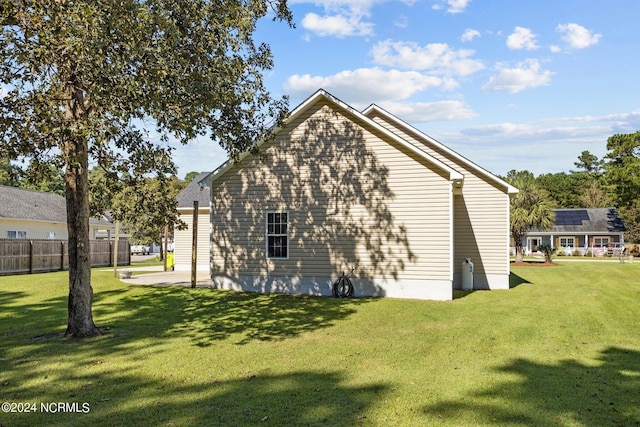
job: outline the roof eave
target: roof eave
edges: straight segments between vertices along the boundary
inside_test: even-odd
[[[394,141],[413,152],[447,174],[449,181],[464,181],[464,175],[435,158],[418,147],[410,143],[377,123],[369,118],[364,114],[327,92],[323,89],[319,89],[291,111],[285,120],[285,124],[279,127],[273,128],[272,133],[277,134],[285,127],[287,122],[293,121],[301,115],[311,106],[320,100],[325,99],[359,119]],[[226,173],[235,164],[230,160],[228,160],[200,181],[201,185],[210,185]],[[248,152],[243,152],[238,159],[238,163],[251,154]],[[266,140],[260,140],[257,145],[261,146]]]
[[[456,152],[452,150],[423,132],[392,114],[375,104],[372,104],[361,113],[366,116],[375,111],[401,126],[411,130],[414,134],[415,132],[431,143],[437,146],[455,158],[480,174],[488,178],[492,181],[504,188],[507,194],[514,194],[520,192],[517,188],[508,183]]]

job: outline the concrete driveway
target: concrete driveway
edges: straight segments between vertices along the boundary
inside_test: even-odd
[[[191,271],[170,271],[164,272],[162,266],[155,267],[145,267],[121,268],[118,270],[129,270],[135,272],[130,279],[121,279],[122,282],[130,284],[162,286],[176,286],[191,287]],[[208,271],[198,271],[196,275],[196,287],[211,287],[211,279]],[[136,274],[136,272],[143,272],[143,274]]]

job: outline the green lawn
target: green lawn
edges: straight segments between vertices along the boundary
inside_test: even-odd
[[[0,277],[0,402],[36,403],[37,413],[0,413],[0,426],[245,426],[249,425],[296,426],[466,426],[489,425],[536,426],[640,426],[640,264],[568,262],[557,267],[513,267],[510,291],[458,292],[452,303],[387,299],[336,300],[329,298],[235,293],[204,289],[127,286],[114,279],[112,272],[94,270],[94,317],[105,336],[76,342],[61,338],[66,323],[67,273]],[[43,413],[40,404],[77,403],[79,412]]]

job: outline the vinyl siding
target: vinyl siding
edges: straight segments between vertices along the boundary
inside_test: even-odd
[[[27,231],[27,239],[49,239],[49,232],[55,233],[55,239],[66,240],[68,237],[67,225],[63,223],[53,223],[36,221],[32,221],[8,219],[0,219],[0,239],[4,239],[7,238],[7,231]]]
[[[183,230],[174,229],[174,266],[177,271],[191,271],[192,255],[193,209],[181,210],[180,218],[188,227]],[[208,271],[210,258],[210,217],[208,209],[199,209],[198,222],[197,251],[197,271]]]
[[[263,145],[261,157],[249,156],[213,183],[212,222],[212,276],[235,277],[245,276],[316,277],[329,277],[356,265],[355,277],[368,280],[450,280],[450,187],[447,179],[414,153],[387,141],[372,128],[353,120],[348,113],[336,111],[320,101],[281,131],[274,142]],[[265,214],[267,210],[289,212],[289,259],[267,259],[266,254],[266,235]]]
[[[461,161],[425,138],[377,114],[371,114],[369,117],[387,129],[406,140],[423,148],[426,152],[464,175],[462,194],[454,196],[454,243],[455,247],[454,266],[456,275],[461,274],[461,265],[465,258],[470,258],[474,264],[474,274],[479,275],[509,275],[509,260],[508,256],[509,240],[508,234],[509,226],[509,197],[505,188],[500,187],[466,163]]]

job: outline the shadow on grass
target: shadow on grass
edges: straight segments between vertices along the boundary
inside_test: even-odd
[[[239,346],[254,341],[271,341],[291,338],[307,332],[329,327],[356,312],[357,306],[374,300],[368,299],[338,300],[331,298],[295,295],[244,293],[203,288],[192,289],[177,287],[131,287],[94,293],[93,319],[105,335],[98,338],[67,343],[62,337],[66,327],[67,309],[67,295],[35,303],[19,302],[24,295],[20,292],[0,292],[0,308],[4,321],[0,328],[0,337],[18,347],[27,360],[47,351],[50,343],[54,347],[67,345],[71,351],[88,351],[97,356],[121,351],[130,352],[140,348],[151,349],[156,346],[160,352],[164,343],[176,337],[186,338],[198,347],[206,347],[224,339]],[[0,345],[0,368],[5,361],[4,350]]]
[[[158,375],[142,378],[117,372],[104,376],[105,380],[97,382],[85,377],[86,385],[63,400],[78,402],[90,402],[89,413],[25,414],[9,414],[11,425],[23,426],[42,425],[55,426],[84,425],[98,426],[129,425],[208,426],[287,425],[306,425],[353,426],[366,419],[365,413],[373,403],[384,397],[385,393],[390,387],[384,384],[372,384],[361,386],[346,385],[347,379],[340,374],[311,371],[274,375],[248,372],[245,378],[229,380],[203,379],[195,385],[185,385],[178,381]]]
[[[453,300],[461,299],[467,297],[476,292],[476,290],[466,290],[454,289],[453,292]]]
[[[165,288],[145,287],[144,292],[125,292],[117,291],[103,292],[98,296],[107,303],[95,305],[93,317],[106,319],[110,333],[127,334],[128,330],[139,336],[144,334],[140,329],[147,331],[150,336],[159,337],[177,334],[188,337],[198,346],[209,346],[222,339],[232,338],[236,344],[245,344],[253,340],[269,341],[290,338],[304,333],[331,326],[337,321],[355,313],[357,306],[371,300],[362,299],[336,300],[331,298],[310,296],[235,292],[205,288],[190,289],[178,287]]]
[[[640,426],[640,352],[611,346],[600,353],[600,366],[585,365],[574,360],[565,360],[558,364],[550,365],[518,358],[505,366],[496,369],[499,373],[513,374],[515,379],[489,389],[484,389],[473,392],[462,401],[446,402],[425,408],[425,413],[430,417],[450,417],[463,416],[477,419],[479,424],[499,424],[540,426],[545,425],[614,426]]]
[[[511,271],[509,278],[509,289],[512,289],[517,287],[523,284],[531,284],[531,282],[512,272]]]
[[[220,380],[213,378],[199,378],[195,371],[188,386],[181,379],[165,378],[162,371],[151,376],[140,373],[139,365],[152,354],[167,351],[167,346],[184,345],[184,338],[195,346],[189,352],[224,341],[226,346],[247,344],[254,341],[282,340],[330,326],[356,312],[358,305],[371,301],[366,299],[337,300],[332,298],[274,294],[242,293],[209,289],[163,288],[138,286],[96,292],[93,308],[95,322],[104,332],[104,336],[86,340],[70,340],[62,338],[66,317],[66,295],[35,303],[21,302],[21,292],[0,292],[1,316],[11,322],[0,326],[0,335],[4,340],[0,356],[0,398],[9,401],[31,401],[37,397],[43,401],[91,402],[91,412],[87,414],[8,414],[0,414],[0,425],[113,425],[126,421],[127,425],[246,425],[268,420],[274,425],[306,425],[321,424],[341,426],[354,425],[363,412],[387,386],[380,384],[369,384],[360,387],[342,384],[348,380],[335,372],[296,372],[291,374],[271,375],[268,368],[253,372],[248,371],[244,379]],[[118,370],[109,369],[109,361],[122,357]],[[81,367],[86,371],[89,365],[94,373],[84,376],[74,368]],[[180,361],[167,358],[167,366],[178,366]]]

